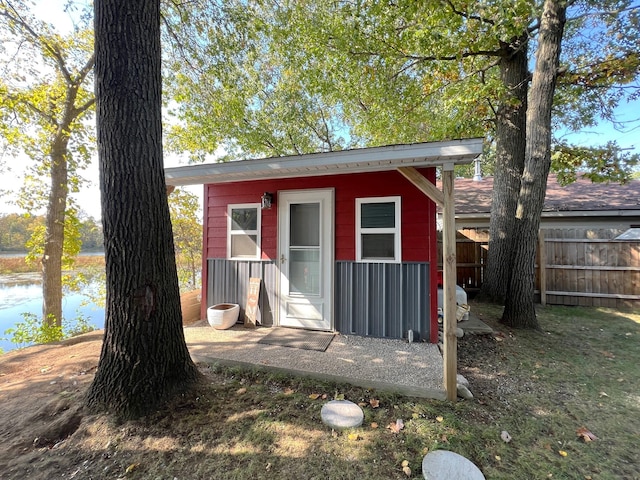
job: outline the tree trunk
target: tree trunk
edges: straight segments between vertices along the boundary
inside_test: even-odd
[[[502,303],[507,290],[509,272],[511,268],[512,248],[514,244],[515,216],[521,177],[524,164],[526,141],[526,126],[527,94],[529,75],[527,64],[527,38],[520,38],[509,48],[508,53],[500,61],[501,79],[509,91],[498,108],[496,116],[496,162],[493,182],[493,193],[489,232],[489,244],[486,268],[479,300]]]
[[[187,350],[182,325],[177,274],[163,168],[161,118],[161,69],[159,1],[97,0],[95,4],[95,23],[97,131],[105,247],[107,297],[106,302],[105,337],[96,376],[88,392],[87,405],[95,410],[106,409],[120,417],[136,417],[151,411],[196,381],[198,372]]]
[[[45,223],[45,237],[42,261],[43,315],[43,323],[51,326],[55,325],[62,326],[62,260],[64,244],[64,229],[68,190],[68,168],[66,156],[67,142],[62,136],[58,135],[53,141],[50,155],[51,161],[50,173],[51,181]]]
[[[524,169],[516,215],[516,239],[510,281],[503,314],[501,321],[508,326],[519,328],[539,328],[534,307],[534,286],[535,260],[539,225],[546,192],[546,185],[551,162],[550,148],[551,144],[551,115],[564,26],[566,19],[566,2],[555,0],[545,0],[536,55],[536,64],[533,76],[527,116],[527,143]]]

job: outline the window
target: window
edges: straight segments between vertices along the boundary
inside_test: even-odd
[[[400,224],[400,196],[389,197],[367,198],[356,199],[356,260],[374,262],[393,262],[397,263],[401,261]]]
[[[260,204],[237,204],[228,206],[227,253],[230,259],[260,259]]]

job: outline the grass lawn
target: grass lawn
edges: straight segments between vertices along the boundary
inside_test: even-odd
[[[474,304],[471,309],[496,330],[496,335],[464,337],[459,344],[459,370],[469,381],[475,400],[450,403],[405,397],[351,387],[212,366],[203,368],[207,381],[193,395],[185,396],[166,410],[141,421],[116,424],[104,417],[85,415],[74,433],[56,446],[21,447],[4,478],[28,478],[159,479],[422,479],[421,464],[424,454],[437,449],[452,450],[472,460],[489,479],[640,479],[639,443],[640,421],[640,314],[574,307],[548,307],[538,311],[542,332],[510,331],[497,324],[500,308]],[[366,419],[363,427],[336,433],[320,423],[320,410],[325,401],[341,396],[362,405]],[[83,391],[66,396],[67,408],[81,400]],[[400,418],[404,428],[391,430]],[[510,442],[501,439],[502,431],[508,432]],[[587,442],[587,431],[596,436]]]

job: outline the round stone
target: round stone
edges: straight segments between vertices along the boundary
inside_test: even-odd
[[[426,480],[448,480],[452,479],[467,480],[485,480],[485,477],[475,464],[466,458],[453,452],[442,450],[439,450],[428,453],[423,459],[422,466],[423,475]]]
[[[343,429],[357,427],[362,425],[364,418],[363,410],[356,404],[347,400],[332,400],[325,404],[321,410],[321,418],[323,423],[334,429]]]

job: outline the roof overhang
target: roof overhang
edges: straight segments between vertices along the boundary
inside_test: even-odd
[[[400,167],[413,167],[417,168],[470,163],[482,153],[483,138],[472,138],[459,140],[364,148],[340,151],[248,160],[242,160],[223,163],[189,165],[165,169],[166,184],[174,186],[222,183],[257,180],[371,172],[395,170]]]

